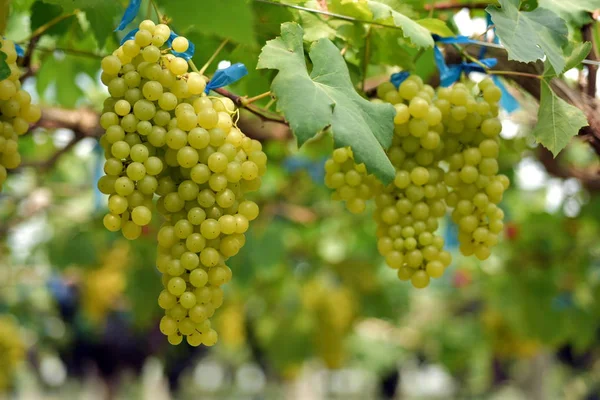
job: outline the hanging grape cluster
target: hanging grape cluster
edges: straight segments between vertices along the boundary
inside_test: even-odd
[[[17,57],[16,47],[12,41],[0,38],[1,45],[0,50],[6,57],[6,61],[11,72],[10,76],[0,82],[0,191],[7,177],[7,170],[14,169],[20,165],[21,161],[21,157],[18,151],[18,137],[28,132],[30,124],[37,122],[41,116],[41,111],[38,105],[31,104],[31,97],[28,92],[22,89],[20,80],[21,72],[16,63]]]
[[[498,174],[499,134],[502,128],[497,116],[501,90],[488,78],[479,83],[476,97],[463,83],[457,83],[451,88],[440,88],[436,91],[416,76],[410,76],[396,88],[392,83],[386,82],[378,87],[377,94],[380,100],[393,104],[396,110],[393,142],[387,154],[396,171],[395,180],[385,187],[366,171],[364,164],[355,164],[350,148],[337,148],[325,165],[327,186],[335,190],[333,197],[345,201],[350,212],[359,213],[365,209],[366,201],[375,197],[374,218],[377,224],[378,251],[385,257],[387,265],[396,270],[400,280],[410,280],[414,287],[423,288],[429,285],[431,278],[440,278],[451,262],[451,254],[444,249],[444,239],[437,234],[440,219],[445,216],[448,208],[452,209],[452,219],[459,227],[460,252],[465,255],[474,255],[481,260],[487,259],[503,228],[503,211],[497,206],[509,184],[508,177]]]
[[[108,87],[110,96],[105,103],[100,125],[107,131],[100,140],[106,154],[105,175],[98,182],[99,189],[108,196],[109,213],[104,217],[104,225],[111,231],[121,231],[126,238],[132,240],[140,236],[143,227],[151,222],[154,207],[165,219],[158,233],[157,269],[162,273],[163,289],[158,298],[159,306],[166,311],[159,326],[171,344],[180,344],[186,335],[189,345],[214,345],[217,341],[217,333],[211,326],[210,318],[223,302],[222,286],[232,278],[232,272],[224,262],[237,253],[245,242],[244,234],[259,212],[257,204],[244,198],[245,194],[258,189],[268,161],[260,143],[245,136],[235,125],[236,107],[230,99],[205,96],[206,78],[198,73],[188,71],[188,61],[176,55],[188,50],[189,42],[181,35],[174,38],[169,26],[146,20],[141,23],[135,36],[102,61],[102,80]]]

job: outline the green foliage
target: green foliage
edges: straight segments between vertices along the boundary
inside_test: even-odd
[[[593,46],[592,42],[582,42],[584,43],[571,44],[567,47],[566,52],[569,55],[566,59],[565,69],[563,70],[567,71],[580,65],[583,60],[587,57],[591,50]]]
[[[63,9],[60,5],[48,3],[41,1],[36,1],[31,7],[30,29],[34,31],[42,26],[63,14]],[[47,35],[60,35],[65,34],[72,21],[68,18],[49,28],[46,32]],[[70,18],[75,18],[74,16]]]
[[[92,0],[43,0],[44,2],[57,5],[62,6],[64,12],[72,12],[76,10],[80,10],[84,12],[96,39],[99,45],[103,46],[107,38],[111,35],[118,17],[122,10],[118,1]]]
[[[359,96],[354,89],[350,80],[347,67],[336,46],[327,39],[321,39],[313,45],[310,52],[313,68],[309,75],[304,57],[303,38],[303,30],[298,24],[287,23],[282,26],[281,38],[270,41],[264,47],[259,60],[258,68],[278,69],[279,73],[273,81],[272,90],[278,100],[278,107],[284,114],[297,138],[300,146],[308,140],[327,128],[331,129],[336,147],[351,146],[358,162],[365,163],[368,170],[376,175],[385,183],[389,183],[394,177],[394,169],[384,151],[391,143],[394,110],[391,105],[373,104]]]
[[[600,8],[600,0],[572,0],[568,1],[558,0],[539,0],[539,5],[553,11],[568,22],[573,22],[579,25],[589,22],[591,19],[585,12],[592,12]]]
[[[166,15],[173,19],[173,25],[178,31],[182,33],[186,32],[188,28],[193,27],[201,31],[206,34],[228,38],[234,41],[245,44],[255,44],[255,33],[253,27],[253,16],[252,9],[246,0],[228,0],[212,1],[205,8],[200,4],[192,4],[187,0],[161,0],[156,2],[164,8]]]
[[[500,0],[501,9],[490,5],[486,10],[491,16],[496,28],[497,33],[508,52],[509,59],[525,62],[531,62],[541,59],[546,55],[555,70],[562,72],[565,66],[564,54],[562,48],[567,44],[567,27],[565,22],[552,11],[539,7],[533,11],[527,12],[519,11],[519,0]]]
[[[417,47],[432,47],[434,43],[430,33],[425,27],[400,12],[395,10],[392,6],[388,5],[389,0],[367,0],[368,6],[373,15],[375,21],[387,23],[392,21],[394,25],[402,29],[405,37],[409,38]]]
[[[552,91],[549,81],[545,79],[541,81],[541,97],[540,106],[538,114],[538,122],[532,133],[535,139],[551,151],[555,156],[568,144],[570,139],[578,133],[580,128],[588,125],[587,120],[581,109],[570,105],[560,98]]]

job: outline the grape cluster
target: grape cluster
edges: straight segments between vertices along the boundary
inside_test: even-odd
[[[378,250],[385,257],[387,265],[396,270],[400,280],[410,280],[414,287],[421,288],[428,286],[430,278],[437,278],[443,275],[445,269],[451,262],[451,255],[443,250],[444,242],[443,238],[435,233],[438,227],[438,220],[446,214],[445,198],[448,193],[444,180],[444,170],[438,166],[444,155],[442,138],[444,134],[441,111],[433,104],[434,90],[430,85],[424,85],[418,76],[411,76],[399,86],[397,91],[393,85],[383,85],[378,88],[378,93],[384,100],[393,104],[396,110],[394,134],[392,145],[388,151],[388,156],[396,171],[395,180],[376,197],[376,209],[374,217],[377,224]]]
[[[126,239],[136,239],[141,233],[142,227],[150,223],[154,207],[166,219],[158,233],[157,269],[163,274],[162,281],[165,289],[159,294],[158,303],[166,312],[159,326],[171,344],[180,344],[186,335],[189,345],[215,345],[218,334],[211,327],[210,318],[223,301],[222,285],[231,279],[232,273],[225,263],[228,258],[235,255],[245,243],[244,234],[259,212],[257,204],[245,198],[245,194],[258,189],[265,171],[267,159],[260,143],[247,137],[235,126],[233,118],[238,113],[231,99],[209,97],[203,94],[207,82],[202,75],[188,71],[188,61],[167,52],[171,30],[165,25],[143,20],[134,39],[127,41],[111,55],[102,60],[102,81],[107,85],[111,96],[106,101],[101,123],[106,132],[100,141],[106,153],[105,174],[98,183],[100,191],[109,195],[108,204],[109,212],[104,219],[105,227],[112,231],[121,230]],[[181,54],[188,49],[189,43],[184,37],[177,37],[169,44],[172,50]],[[155,193],[158,197],[155,207],[153,200]]]
[[[386,187],[369,175],[363,165],[355,165],[350,148],[337,148],[326,164],[326,185],[336,190],[333,196],[345,201],[351,212],[363,212],[367,200],[374,196],[376,206],[374,217],[377,224],[378,249],[390,267],[396,270],[400,280],[409,280],[416,288],[425,288],[430,282],[430,278],[440,278],[451,262],[451,254],[444,250],[444,239],[436,233],[440,221],[450,207],[453,221],[459,226],[460,253],[468,256],[473,254],[482,261],[489,257],[491,247],[498,242],[498,234],[502,231],[504,215],[498,204],[509,184],[508,177],[498,174],[499,134],[502,128],[498,117],[498,103],[502,91],[489,79],[482,80],[477,87],[478,95],[473,95],[466,85],[458,83],[451,88],[434,89],[416,76],[410,76],[397,88],[388,81],[378,87],[377,94],[380,100],[393,104],[396,110],[394,136],[387,154],[396,171],[395,180]]]
[[[364,163],[358,164],[354,162],[353,154],[351,148],[347,147],[343,147],[334,150],[332,158],[326,161],[325,168],[325,185],[336,192],[332,196],[334,200],[342,200],[346,202],[346,208],[352,213],[357,214],[362,213],[366,208],[367,201],[373,198],[375,194],[379,189],[380,184],[374,175],[367,173]]]
[[[473,254],[480,260],[486,260],[491,254],[490,248],[498,243],[498,235],[503,229],[504,213],[498,206],[509,183],[508,177],[498,174],[499,134],[502,128],[498,116],[498,102],[501,96],[501,92],[491,79],[485,79],[478,84],[481,95],[475,98],[463,84],[456,84],[450,89],[439,89],[436,104],[442,112],[444,124],[448,127],[448,139],[446,143],[446,153],[449,170],[445,177],[445,181],[450,190],[446,200],[449,206],[453,208],[452,219],[458,226],[460,249],[461,253],[468,256]]]
[[[23,342],[23,335],[14,319],[9,315],[0,315],[0,364],[2,367],[0,370],[0,395],[7,392],[11,387],[18,364],[25,358],[25,345]]]
[[[18,151],[18,137],[26,133],[29,129],[30,124],[37,122],[41,116],[41,111],[38,105],[31,104],[31,97],[28,92],[22,89],[20,79],[21,73],[16,63],[17,55],[14,42],[0,38],[1,45],[0,50],[6,57],[6,61],[11,71],[10,76],[0,82],[0,191],[7,177],[7,170],[17,168],[21,162],[21,157]]]

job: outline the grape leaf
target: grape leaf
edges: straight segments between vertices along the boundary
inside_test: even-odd
[[[573,136],[577,135],[581,127],[588,126],[587,119],[580,109],[569,104],[555,95],[551,89],[548,80],[544,79],[541,82],[541,95],[540,106],[538,114],[538,121],[532,133],[536,140],[549,150],[556,156],[568,143]]]
[[[62,14],[63,10],[61,6],[40,1],[36,1],[31,8],[30,26],[32,31],[34,31],[45,24]],[[53,35],[60,35],[65,33],[71,24],[71,17],[56,24],[45,31],[46,34]]]
[[[395,26],[402,28],[405,37],[409,38],[416,46],[423,47],[432,47],[434,44],[431,34],[428,29],[401,13],[391,7],[380,0],[367,0],[368,2],[369,8],[373,14],[373,20],[383,22],[390,20],[392,20]]]
[[[302,11],[298,14],[300,14],[302,25],[305,31],[305,40],[312,42],[318,40],[322,38],[328,38],[332,40],[336,37],[336,30],[330,26],[329,26],[327,22],[323,20],[318,16],[307,12]]]
[[[422,26],[429,30],[431,33],[436,34],[442,37],[450,37],[455,35],[453,31],[449,28],[445,22],[439,19],[433,18],[426,18],[415,21]]]
[[[7,57],[7,56],[2,50],[1,52],[2,42],[0,42],[0,80],[3,80],[7,78],[11,75],[11,71],[6,61]]]
[[[590,52],[592,48],[592,42],[585,42],[581,43],[573,44],[572,49],[567,49],[566,53],[568,54],[566,59],[565,72],[572,68],[576,67],[587,57]]]
[[[87,20],[89,21],[91,29],[99,45],[103,46],[106,40],[112,33],[115,26],[115,21],[119,14],[123,9],[118,2],[102,0],[42,0],[46,3],[58,5],[62,6],[65,12],[71,12],[77,9],[85,12]]]
[[[590,20],[592,20],[584,14],[592,12],[597,9],[600,9],[600,0],[571,0],[567,1],[561,0],[539,0],[539,5],[554,12],[564,19],[568,21],[580,22]]]
[[[432,47],[434,43],[430,32],[424,27],[417,22],[398,11],[398,7],[394,7],[390,4],[397,4],[389,0],[332,0],[330,7],[330,11],[367,21],[375,21],[395,26],[402,29],[403,35],[407,38],[415,45],[419,47]]]
[[[371,46],[370,55],[370,63],[376,65],[385,65],[398,66],[404,69],[412,69],[414,66],[413,59],[407,50],[412,48],[407,45],[400,32],[397,30],[381,28],[371,30],[370,42]]]
[[[565,21],[559,17],[553,12],[547,9],[539,7],[533,11],[527,12],[519,11],[519,0],[499,0],[502,9],[490,5],[486,9],[495,25],[498,36],[507,50],[509,59],[524,62],[532,62],[542,58],[546,55],[554,69],[559,73],[563,71],[565,66],[565,59],[562,48],[568,41],[567,35],[568,31]]]
[[[268,42],[262,49],[257,68],[262,69],[275,69],[279,71],[270,88],[278,100],[278,107],[284,114],[301,146],[312,137],[330,127],[336,147],[351,146],[357,162],[365,164],[369,172],[373,173],[387,185],[394,177],[394,169],[383,149],[390,146],[393,133],[393,118],[396,110],[389,104],[374,104],[363,98],[354,90],[346,64],[337,47],[329,39],[322,39],[314,43],[309,53],[314,68],[309,75],[304,55],[303,38],[303,29],[297,23],[283,23],[281,31],[281,36]]]
[[[194,4],[188,0],[160,0],[158,2],[162,7],[168,17],[172,18],[176,27],[194,27],[198,30],[206,34],[210,34],[224,38],[230,39],[236,42],[244,44],[255,44],[255,32],[253,28],[254,18],[250,4],[245,0],[219,0],[205,1],[211,5],[204,4],[202,5]]]

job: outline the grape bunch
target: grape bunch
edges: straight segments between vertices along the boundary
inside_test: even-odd
[[[14,319],[9,315],[0,315],[0,364],[2,367],[0,370],[0,395],[9,391],[18,365],[25,357],[25,345],[23,342],[23,335]]]
[[[326,186],[336,190],[333,197],[346,201],[346,207],[353,212],[363,212],[367,200],[374,197],[376,206],[374,216],[377,226],[378,250],[385,258],[387,265],[396,270],[400,280],[409,280],[416,288],[425,288],[430,282],[430,278],[440,278],[451,262],[451,254],[444,249],[444,239],[436,233],[440,220],[452,208],[451,218],[459,227],[460,252],[465,256],[474,255],[481,260],[487,259],[491,253],[490,248],[498,243],[498,235],[502,230],[504,213],[498,206],[510,182],[506,176],[498,174],[499,134],[502,127],[497,115],[501,92],[491,79],[482,80],[477,87],[478,94],[474,95],[465,84],[459,83],[450,88],[433,89],[416,76],[410,76],[397,87],[388,81],[377,88],[378,100],[393,104],[396,110],[394,136],[387,155],[396,171],[394,182],[386,186],[377,181],[362,165],[355,165],[350,148],[337,148],[326,164]]]
[[[502,127],[498,117],[498,102],[501,96],[501,92],[491,79],[485,79],[478,84],[481,95],[474,97],[463,84],[456,84],[450,89],[439,89],[437,104],[442,111],[444,124],[448,127],[448,139],[446,143],[446,160],[449,166],[449,170],[445,177],[445,181],[450,191],[446,200],[449,206],[453,208],[452,219],[458,226],[460,250],[463,255],[474,255],[481,260],[487,259],[491,253],[490,248],[498,243],[498,235],[503,229],[504,213],[498,206],[509,183],[508,177],[498,174],[499,137]]]
[[[335,200],[342,200],[346,202],[346,208],[351,212],[355,214],[361,214],[366,208],[367,201],[373,198],[378,189],[380,184],[374,175],[367,173],[364,163],[358,164],[354,162],[353,154],[351,148],[347,147],[343,147],[334,150],[332,158],[326,161],[325,168],[325,182],[326,186],[335,191],[332,197]]]
[[[41,111],[38,105],[31,104],[31,97],[28,92],[22,89],[20,79],[21,73],[16,63],[17,55],[14,43],[8,40],[0,38],[1,45],[0,50],[6,56],[6,60],[11,72],[10,76],[0,82],[0,191],[7,177],[7,170],[17,168],[21,162],[21,157],[18,151],[18,137],[28,132],[30,124],[37,122],[41,116]]]
[[[267,158],[260,143],[245,136],[235,125],[236,107],[230,99],[205,96],[206,79],[197,72],[188,72],[188,61],[169,52],[183,53],[188,49],[189,41],[179,36],[170,42],[171,32],[167,25],[143,21],[134,39],[125,41],[121,47],[102,61],[102,81],[107,85],[111,96],[106,100],[101,124],[106,131],[101,140],[106,155],[105,174],[98,183],[99,189],[108,196],[109,213],[103,218],[106,229],[120,231],[130,241],[141,235],[142,227],[150,223],[154,208],[166,219],[158,232],[157,268],[162,273],[163,289],[157,301],[166,312],[159,326],[171,344],[180,344],[186,335],[189,345],[215,345],[218,333],[211,327],[210,318],[223,301],[222,285],[231,280],[232,272],[224,262],[237,253],[244,244],[249,222],[257,218],[259,211],[257,204],[245,198],[246,193],[257,190],[266,169]]]
[[[436,234],[438,227],[438,220],[446,214],[445,198],[448,193],[444,180],[444,170],[437,165],[444,157],[443,147],[444,127],[442,123],[442,113],[433,103],[434,89],[428,85],[424,85],[418,76],[411,76],[396,89],[393,85],[383,85],[378,88],[378,93],[384,100],[392,103],[396,110],[394,135],[388,156],[396,171],[395,179],[375,199],[376,209],[374,217],[377,224],[378,250],[385,258],[387,265],[396,270],[400,280],[409,280],[417,289],[428,286],[430,278],[440,278],[451,261],[451,255],[443,250],[444,242],[443,238]]]

